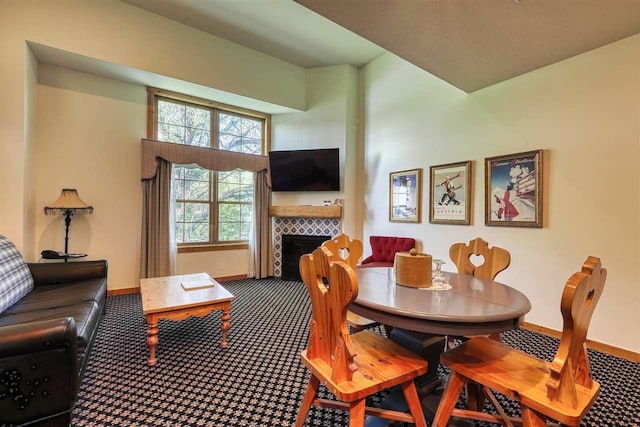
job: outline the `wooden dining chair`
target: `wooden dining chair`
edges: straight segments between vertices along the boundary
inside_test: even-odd
[[[357,264],[363,253],[363,244],[360,240],[352,239],[346,234],[342,233],[331,240],[328,240],[322,243],[322,246],[328,249],[333,255],[338,257],[347,263],[351,268],[356,268]],[[357,332],[366,328],[378,326],[379,323],[350,311],[347,311],[347,321],[353,332]]]
[[[329,252],[327,248],[321,246],[311,253],[300,258],[300,273],[310,295],[312,310],[308,348],[301,353],[302,362],[310,370],[311,376],[296,421],[296,426],[302,426],[312,405],[349,411],[349,427],[363,426],[365,413],[378,417],[412,423],[419,427],[427,426],[413,379],[427,372],[427,362],[423,359],[396,343],[370,330],[365,330],[349,336],[346,320],[347,307],[358,295],[358,283],[354,270]],[[410,413],[366,406],[366,397],[398,385],[402,388]],[[317,392],[321,382],[333,394],[339,401],[316,398]]]
[[[563,319],[563,330],[558,349],[551,363],[510,347],[502,343],[483,337],[473,338],[441,355],[441,363],[451,370],[449,380],[436,414],[433,425],[437,427],[445,427],[451,415],[485,421],[504,423],[510,426],[515,421],[526,426],[546,426],[546,416],[568,426],[579,426],[582,419],[592,405],[599,391],[599,384],[592,379],[585,342],[591,317],[603,290],[607,271],[601,267],[600,258],[588,257],[580,271],[573,274],[565,285],[561,301],[561,311]],[[497,415],[454,408],[464,384],[480,384],[485,395],[493,402],[497,410]],[[507,417],[491,391],[496,391],[519,402],[522,410],[522,420]]]
[[[509,252],[505,249],[496,246],[489,248],[488,242],[478,237],[467,244],[463,243],[455,243],[450,247],[449,254],[459,273],[490,280],[494,280],[498,273],[506,269],[510,264],[511,257]],[[452,348],[455,344],[456,340],[463,340],[470,337],[463,337],[449,336],[447,339],[447,348]],[[470,258],[473,256],[480,256],[484,259],[481,264],[475,265]],[[498,333],[490,335],[490,337],[497,340],[501,340],[501,335]]]
[[[356,268],[357,264],[363,253],[363,244],[360,240],[352,239],[345,233],[341,233],[333,239],[323,242],[322,246],[326,247],[331,253],[347,263],[351,268]]]
[[[498,273],[506,269],[510,264],[511,257],[509,252],[505,249],[498,247],[489,248],[488,242],[478,237],[467,244],[463,243],[456,243],[451,246],[449,252],[450,257],[460,274],[465,274],[490,280],[494,280]],[[473,255],[478,256],[482,256],[484,259],[482,264],[476,265],[470,260]]]

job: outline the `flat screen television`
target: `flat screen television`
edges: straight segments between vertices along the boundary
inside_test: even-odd
[[[284,151],[270,151],[269,155],[272,191],[340,191],[339,154],[339,148],[331,148],[328,149],[292,150]]]

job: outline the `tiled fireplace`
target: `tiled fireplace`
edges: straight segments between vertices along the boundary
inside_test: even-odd
[[[278,277],[282,277],[283,268],[282,257],[282,251],[283,247],[282,240],[282,235],[319,236],[329,236],[332,238],[336,236],[340,233],[341,220],[338,218],[310,218],[288,217],[273,217],[273,230],[274,276]]]

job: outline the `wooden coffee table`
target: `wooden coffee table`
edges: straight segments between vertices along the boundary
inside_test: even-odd
[[[148,363],[151,367],[157,363],[155,351],[159,341],[158,336],[158,325],[159,319],[164,318],[179,321],[186,319],[192,316],[203,317],[215,310],[222,310],[222,340],[221,345],[223,349],[228,346],[227,333],[230,327],[230,319],[231,301],[236,298],[221,285],[212,278],[213,287],[185,290],[181,284],[183,282],[191,282],[208,277],[205,272],[200,274],[181,275],[142,279],[140,288],[143,310],[148,326],[148,336],[147,341],[150,353]]]

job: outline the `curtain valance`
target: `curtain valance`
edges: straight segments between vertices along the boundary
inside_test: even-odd
[[[147,139],[142,139],[142,180],[154,178],[158,167],[157,157],[163,159],[173,164],[196,164],[209,170],[218,171],[227,171],[237,169],[256,172],[269,169],[269,162],[267,156],[256,155],[202,147],[171,143]]]

